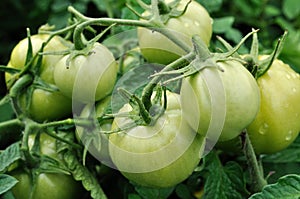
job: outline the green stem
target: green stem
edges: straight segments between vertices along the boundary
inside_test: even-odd
[[[151,97],[153,90],[158,82],[161,80],[162,76],[158,75],[160,76],[156,76],[153,78],[151,80],[146,86],[143,90],[142,97],[142,101],[145,106],[146,110],[149,110],[152,104],[151,103]],[[164,67],[160,72],[165,72],[169,71],[173,69],[176,69],[181,66],[187,62],[187,60],[193,59],[195,57],[194,53],[190,53],[186,55],[181,57],[173,62]]]
[[[251,183],[252,187],[252,190],[254,193],[259,192],[262,190],[265,185],[267,185],[267,181],[264,179],[263,172],[259,164],[257,159],[252,145],[248,135],[247,132],[243,134],[242,133],[243,143],[244,143],[243,146],[244,146],[243,150],[247,161],[250,174]]]
[[[30,151],[29,144],[28,142],[30,133],[34,131],[36,127],[35,122],[29,119],[25,121],[26,125],[25,124],[25,129],[23,134],[21,146],[21,150],[23,153],[25,157],[27,164],[28,162],[29,167],[33,167],[36,166],[37,162],[37,160],[31,155]]]
[[[14,119],[6,121],[0,123],[0,133],[3,132],[5,131],[3,130],[5,130],[16,127],[16,126],[20,127],[24,127],[24,123],[20,120],[17,118],[15,119]]]
[[[109,26],[113,24],[120,25],[132,26],[149,28],[150,29],[158,32],[166,36],[185,51],[189,53],[191,49],[189,45],[182,41],[175,35],[162,24],[159,19],[153,19],[149,21],[141,20],[120,19],[116,18],[93,18],[87,17],[78,12],[74,7],[70,6],[68,8],[69,12],[70,12],[77,16],[82,23],[81,23],[75,28],[74,37],[75,44],[75,49],[79,50],[85,47],[85,46],[82,40],[81,35],[83,31],[87,26],[96,25]]]

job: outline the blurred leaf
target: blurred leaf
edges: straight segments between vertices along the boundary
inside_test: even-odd
[[[263,188],[262,192],[253,195],[248,199],[268,199],[266,198],[274,199],[299,199],[300,197],[300,175],[289,175],[281,177],[277,183],[268,185]]]
[[[284,0],[283,3],[283,12],[285,16],[289,19],[294,19],[299,16],[300,12],[300,10],[299,1],[297,0]]]
[[[216,33],[224,33],[230,29],[231,29],[232,26],[234,22],[234,17],[230,16],[226,16],[228,17],[216,18],[214,19],[213,26],[213,32]]]
[[[224,0],[208,0],[210,1],[204,0],[197,0],[197,2],[198,2],[206,8],[209,13],[214,12],[215,12],[221,9],[223,1]]]
[[[142,199],[139,195],[135,194],[128,194],[128,199]]]
[[[300,30],[296,31],[290,31],[287,36],[284,46],[279,57],[281,59],[286,63],[290,65],[296,72],[300,73],[300,34]]]
[[[178,197],[182,199],[193,199],[193,197],[190,191],[188,186],[184,184],[180,184],[177,186],[176,187],[175,191]]]

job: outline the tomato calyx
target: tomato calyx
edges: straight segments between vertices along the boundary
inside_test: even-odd
[[[123,97],[127,100],[132,108],[132,109],[128,114],[127,116],[133,121],[133,126],[140,125],[142,125],[153,126],[161,115],[163,115],[164,111],[166,110],[167,104],[166,89],[160,85],[159,84],[154,88],[155,90],[148,91],[151,93],[150,96],[151,97],[154,91],[156,93],[155,94],[152,100],[150,100],[150,104],[145,105],[142,100],[134,94],[133,94],[126,90],[122,88],[118,90]],[[114,116],[118,117],[118,114]]]
[[[134,13],[139,17],[146,20],[160,22],[158,23],[166,24],[170,18],[177,18],[183,15],[186,11],[189,5],[192,1],[192,0],[186,1],[188,2],[184,5],[183,9],[179,9],[180,0],[175,0],[169,3],[164,2],[166,1],[160,0],[153,0],[152,2],[151,0],[151,5],[148,5],[141,1],[137,1],[138,4],[144,9],[146,14],[140,14],[129,4],[127,4],[127,7]]]
[[[253,31],[249,33],[233,48],[228,48],[228,52],[214,53],[210,52],[208,48],[204,43],[202,39],[197,35],[196,35],[192,37],[193,49],[191,53],[188,57],[193,59],[188,65],[178,69],[167,71],[162,71],[157,73],[151,76],[160,76],[165,75],[178,74],[179,75],[175,77],[167,80],[163,82],[163,85],[169,83],[169,82],[178,80],[192,75],[204,69],[205,68],[216,68],[221,71],[223,71],[223,69],[219,66],[218,62],[223,62],[229,60],[236,60],[245,64],[245,62],[243,59],[234,56],[237,51],[246,40],[249,37],[253,34],[257,32],[259,30],[251,30]]]

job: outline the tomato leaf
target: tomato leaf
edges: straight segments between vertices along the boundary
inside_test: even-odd
[[[300,198],[300,175],[290,174],[292,175],[287,175],[280,178],[277,183],[265,186],[262,192],[253,195],[248,199],[263,199],[267,198],[286,199],[293,199]]]
[[[247,194],[245,187],[246,182],[244,178],[242,168],[235,162],[229,162],[223,167],[218,157],[215,153],[210,153],[205,159],[209,173],[205,183],[204,190],[204,198],[210,198],[234,199],[238,199],[243,198],[243,196]]]
[[[74,151],[68,150],[64,155],[64,159],[73,176],[75,180],[80,181],[81,181],[83,185],[86,190],[91,192],[90,194],[93,199],[105,199],[107,198],[96,178],[88,169],[88,168],[82,165],[77,158],[77,157],[74,153]]]
[[[19,142],[16,142],[8,147],[1,153],[0,154],[0,172],[4,172],[8,167],[16,161],[20,159],[21,158],[20,151]]]
[[[15,184],[17,184],[18,181],[13,177],[5,174],[0,174],[0,195],[6,192],[12,188]]]

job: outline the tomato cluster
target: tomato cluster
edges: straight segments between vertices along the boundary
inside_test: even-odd
[[[196,1],[182,0],[177,6],[177,11],[182,13],[175,17],[160,10],[163,19],[169,15],[169,20],[162,20],[158,27],[137,27],[138,46],[133,50],[142,57],[144,63],[134,67],[129,66],[131,57],[118,57],[104,44],[94,41],[87,41],[82,49],[78,49],[75,41],[70,41],[57,35],[39,33],[19,42],[12,51],[10,60],[7,66],[22,71],[14,74],[6,73],[6,82],[9,88],[22,72],[33,75],[33,81],[18,93],[16,106],[20,106],[22,114],[18,113],[19,118],[27,118],[40,124],[71,118],[82,123],[73,129],[79,145],[86,147],[93,156],[99,159],[101,163],[118,169],[122,175],[130,181],[146,187],[163,188],[175,186],[188,178],[199,164],[204,154],[207,142],[215,144],[223,150],[237,150],[234,143],[244,131],[248,133],[256,154],[275,153],[289,146],[298,136],[300,129],[300,76],[287,65],[277,58],[273,60],[269,69],[262,75],[257,77],[249,71],[246,59],[234,57],[233,53],[225,57],[207,52],[212,34],[212,20],[206,10]],[[12,190],[15,198],[76,198],[82,196],[76,192],[82,192],[82,187],[71,176],[64,173],[46,173],[42,171],[37,173],[29,169],[16,169],[9,173],[20,181]],[[149,85],[140,85],[144,91],[137,93],[116,88],[118,81],[134,71],[138,67],[150,67],[151,64],[163,71],[151,76]],[[40,155],[45,155],[63,162],[56,148],[57,140],[44,133],[40,133]],[[176,89],[167,89],[162,79],[168,78],[166,74],[181,74],[180,79],[166,79],[178,83]],[[118,100],[113,91],[120,91],[127,100],[116,110]],[[169,72],[164,66],[171,66],[183,56],[188,57]],[[157,17],[148,11],[144,11],[141,21]],[[80,115],[75,115],[71,110],[80,103]],[[33,143],[34,138],[29,137],[29,146]],[[197,42],[192,37],[200,38]],[[129,79],[130,84],[136,79]],[[157,82],[150,82],[156,78]],[[194,71],[186,75],[190,70]]]

